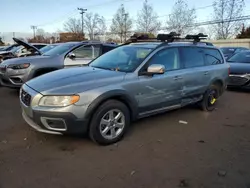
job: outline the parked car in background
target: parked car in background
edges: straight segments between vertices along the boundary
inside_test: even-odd
[[[230,65],[230,75],[228,85],[228,87],[233,87],[237,88],[250,89],[250,51],[245,51],[236,54],[227,60],[227,61]]]
[[[233,56],[233,55],[243,51],[250,50],[249,48],[243,47],[224,47],[220,48],[222,51],[224,55],[225,59],[227,59]]]
[[[15,44],[11,46],[4,51],[0,51],[0,55],[3,60],[12,59],[12,58],[21,57],[32,56],[37,55],[41,55],[42,53],[38,50],[40,49],[48,45],[49,44],[37,43],[32,43],[30,44],[23,41],[19,39],[15,38],[12,39],[18,44]]]
[[[92,60],[101,55],[117,47],[117,45],[113,45],[99,42],[83,41],[85,42],[69,42],[59,45],[39,56],[27,57],[21,58],[17,58],[3,61],[0,65],[0,82],[2,86],[10,87],[15,88],[21,88],[22,84],[31,79],[46,73],[67,67],[80,66],[86,65]]]
[[[48,44],[48,45],[44,47],[39,50],[41,53],[42,54],[43,54],[49,51],[62,44],[64,43],[55,43],[53,44]]]
[[[195,39],[195,41],[187,42],[161,42],[169,39],[173,40],[175,36],[163,34],[158,36],[159,40],[150,42],[149,40],[143,42],[135,40],[131,43],[123,45],[95,59],[86,67],[59,70],[36,78],[29,81],[22,86],[20,94],[20,102],[22,107],[24,120],[31,126],[38,131],[53,134],[67,134],[78,133],[82,134],[87,132],[92,140],[102,145],[111,144],[120,140],[128,129],[131,121],[148,116],[185,106],[190,104],[198,103],[204,111],[212,111],[215,107],[217,99],[221,96],[226,87],[226,82],[228,78],[229,66],[225,61],[221,52],[215,47],[205,43],[199,42],[200,35],[185,37]]]
[[[0,51],[4,51],[10,46],[0,46]]]

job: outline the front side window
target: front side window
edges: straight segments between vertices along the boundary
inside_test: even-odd
[[[219,51],[215,49],[204,49],[204,52],[206,60],[206,65],[212,65],[221,64],[223,63],[223,59]]]
[[[153,48],[140,47],[130,45],[132,46],[124,46],[116,48],[102,55],[93,61],[90,65],[90,66],[103,69],[114,70],[124,72],[133,72],[142,62],[153,49]]]
[[[93,59],[99,56],[100,47],[93,45],[89,45],[85,46],[86,45],[82,46],[72,51],[73,54],[75,54],[76,58],[84,58]]]
[[[160,64],[165,66],[166,71],[177,70],[175,69],[180,69],[179,54],[179,52],[177,48],[168,48],[170,49],[165,49],[158,52],[150,59],[149,64],[149,65],[156,64]]]
[[[190,68],[204,66],[205,63],[204,62],[203,53],[202,48],[194,47],[184,47],[179,49],[181,49],[181,56],[183,63],[184,61],[185,68]]]

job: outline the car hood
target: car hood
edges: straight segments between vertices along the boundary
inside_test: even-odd
[[[28,49],[32,48],[30,49],[32,49],[40,55],[42,54],[37,48],[32,45],[21,40],[16,38],[13,38],[14,41],[18,44],[23,46]]]
[[[27,57],[15,58],[6,60],[1,63],[2,66],[6,66],[14,64],[32,63],[43,61],[47,59],[51,58],[51,56],[31,56]]]
[[[250,63],[236,63],[238,62],[230,63],[229,61],[230,67],[230,74],[245,74],[250,73]]]
[[[99,69],[91,67],[79,67],[73,68],[64,69],[52,72],[41,76],[31,80],[25,84],[44,95],[55,95],[70,94],[74,94],[93,89],[97,87],[113,84],[123,81],[126,73],[114,71]]]

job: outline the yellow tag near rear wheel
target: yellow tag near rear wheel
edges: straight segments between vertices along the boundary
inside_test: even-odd
[[[217,99],[213,98],[210,103],[213,104],[217,101],[215,100]]]

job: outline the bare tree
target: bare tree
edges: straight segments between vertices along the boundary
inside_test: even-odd
[[[106,26],[104,17],[99,16],[99,14],[87,13],[84,19],[84,23],[85,27],[87,30],[90,40],[96,39],[95,38],[99,35],[100,35],[104,34],[106,30]]]
[[[78,34],[82,33],[81,22],[79,19],[71,18],[70,17],[68,21],[64,23],[64,29],[65,31],[73,33]]]
[[[237,18],[240,18],[242,15],[244,4],[245,6],[244,0],[215,0],[214,5],[213,19],[219,22],[219,23],[213,26],[214,30],[216,34],[216,38],[219,39],[225,39],[230,38],[234,36],[239,32],[241,27],[242,27],[243,22],[241,21],[237,21]]]
[[[190,9],[189,8],[187,4],[184,0],[178,0],[176,1],[168,20],[167,21],[167,26],[168,30],[176,32],[182,35],[187,34],[191,31],[193,30],[193,29],[192,25],[194,24],[196,17],[196,13],[194,8]]]
[[[112,18],[111,32],[115,34],[119,35],[121,42],[123,42],[123,37],[125,41],[128,36],[129,36],[130,32],[129,32],[132,28],[132,19],[130,19],[129,15],[126,11],[123,4],[122,4],[115,14],[113,20]]]
[[[160,29],[161,25],[162,24],[158,21],[158,17],[156,12],[154,12],[153,7],[153,6],[148,3],[148,0],[145,0],[143,4],[143,6],[142,10],[138,13],[137,20],[137,30],[141,32],[148,33],[155,33]]]
[[[45,31],[43,29],[39,28],[38,30],[37,28],[36,35],[42,36],[45,36]]]

